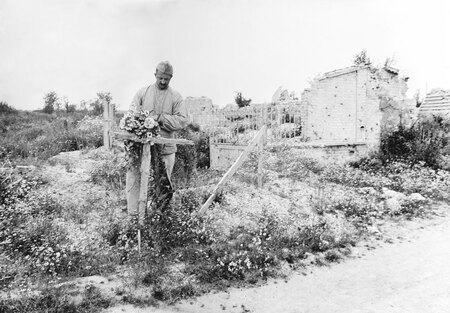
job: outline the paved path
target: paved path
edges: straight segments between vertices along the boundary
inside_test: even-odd
[[[245,289],[231,289],[227,292],[205,295],[193,301],[185,301],[173,306],[156,309],[152,308],[140,309],[125,306],[112,309],[107,312],[145,312],[166,313],[183,312],[188,313],[243,312],[294,313],[370,312],[397,313],[450,313],[450,215],[425,222],[426,226],[422,228],[418,226],[403,234],[403,239],[390,244],[385,243],[373,250],[360,250],[360,255],[329,267],[313,268],[306,275],[296,274],[286,282],[277,280],[260,287]]]

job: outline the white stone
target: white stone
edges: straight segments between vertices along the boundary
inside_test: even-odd
[[[382,188],[383,196],[386,198],[384,199],[389,199],[393,198],[399,200],[404,200],[406,197],[406,195],[400,192],[398,192],[388,189],[384,187]]]
[[[388,198],[390,199],[386,199],[384,202],[385,209],[391,212],[396,212],[400,211],[401,207],[401,206],[400,202],[398,198]]]
[[[410,194],[408,198],[410,199],[408,200],[417,201],[424,201],[427,199],[420,194],[418,193],[413,193],[411,194]]]

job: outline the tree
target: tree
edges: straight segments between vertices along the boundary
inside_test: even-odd
[[[62,100],[63,107],[67,114],[68,113],[72,113],[76,111],[76,105],[72,104],[70,104],[70,102],[66,96],[64,96],[63,95]]]
[[[367,55],[367,54],[366,50],[362,50],[362,51],[355,55],[353,60],[353,64],[356,66],[364,66],[371,65],[372,63],[370,59]]]
[[[104,111],[103,104],[105,101],[108,105],[111,103],[112,99],[110,92],[98,92],[97,95],[97,99],[89,104],[92,110],[92,114],[95,115],[99,115],[103,114],[103,109]]]
[[[5,101],[0,101],[0,114],[4,113],[5,114],[10,114],[17,113],[17,110],[11,106]]]
[[[244,106],[249,106],[252,100],[253,99],[246,99],[243,97],[241,92],[236,92],[235,101],[239,108],[246,107]]]
[[[57,103],[59,99],[59,98],[56,93],[57,92],[51,91],[44,96],[44,103],[45,103],[43,111],[44,113],[51,114],[54,112],[55,108],[56,105],[57,107]]]
[[[98,99],[103,100],[107,102],[107,104],[110,104],[112,100],[112,97],[110,92],[98,92],[97,95]]]
[[[388,68],[393,66],[395,64],[395,60],[394,57],[387,57],[384,63],[384,67],[386,68],[387,66]]]

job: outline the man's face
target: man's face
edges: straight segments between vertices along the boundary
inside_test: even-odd
[[[171,80],[172,76],[161,72],[157,70],[155,74],[157,86],[160,90],[164,90],[168,88],[170,80]]]

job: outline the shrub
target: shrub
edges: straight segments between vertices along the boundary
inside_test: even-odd
[[[414,163],[423,162],[428,166],[439,169],[441,161],[441,156],[446,147],[448,146],[449,140],[447,136],[450,132],[450,121],[440,116],[434,116],[431,118],[423,118],[419,120],[411,127],[407,127],[400,125],[397,130],[387,133],[382,133],[379,153],[378,157],[385,163],[400,159]]]

